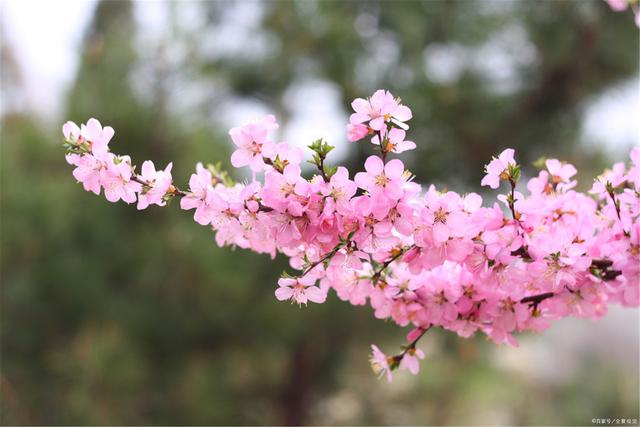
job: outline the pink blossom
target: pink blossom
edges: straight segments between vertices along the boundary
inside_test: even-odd
[[[468,215],[462,211],[462,201],[457,193],[449,192],[440,195],[432,185],[425,196],[425,209],[421,215],[426,224],[430,226],[433,237],[433,242],[438,245],[444,243],[451,237],[464,237],[466,234],[466,230],[468,222]]]
[[[592,187],[589,192],[605,199],[609,197],[607,189],[607,183],[609,183],[615,188],[625,182],[626,176],[625,166],[623,162],[619,162],[614,164],[612,168],[607,170],[596,178]]]
[[[366,172],[360,172],[356,174],[354,180],[359,187],[368,191],[372,194],[382,193],[390,200],[397,200],[401,198],[403,194],[402,188],[403,182],[404,165],[400,160],[396,159],[391,160],[385,165],[379,157],[375,156],[369,156],[365,163],[365,168]]]
[[[75,166],[73,174],[76,179],[83,184],[85,190],[100,195],[101,188],[107,184],[110,186],[108,193],[105,187],[105,196],[108,194],[108,200],[115,201],[124,196],[123,200],[135,200],[135,194],[131,194],[130,190],[137,188],[135,184],[129,185],[121,184],[122,189],[114,190],[119,181],[110,179],[123,173],[123,180],[128,181],[131,173],[125,169],[130,166],[130,159],[128,166],[115,167],[112,162],[121,160],[108,153],[108,144],[114,133],[113,128],[107,126],[103,129],[99,121],[92,118],[87,123],[79,126],[69,120],[63,126],[63,133],[65,140],[79,148],[90,148],[91,154],[79,154],[75,153],[67,155],[67,162]],[[125,155],[122,160],[129,159]]]
[[[136,194],[142,190],[141,184],[132,180],[133,172],[130,158],[126,156],[117,157],[110,154],[106,169],[101,169],[101,183],[104,188],[105,198],[111,202],[116,202],[120,199],[129,204],[136,202]]]
[[[508,179],[509,175],[509,167],[517,165],[514,158],[514,149],[506,149],[500,154],[498,158],[494,158],[486,167],[486,175],[482,180],[481,185],[485,186],[489,186],[493,189],[497,189],[499,187],[501,179]]]
[[[387,139],[385,150],[387,152],[400,153],[411,150],[415,149],[416,145],[413,141],[409,141],[405,140],[406,133],[403,129],[393,128],[389,131],[383,130],[383,139]],[[376,135],[372,140],[373,144],[380,145],[380,138]]]
[[[420,360],[424,359],[425,355],[421,350],[414,347],[410,347],[404,355],[400,363],[399,367],[402,369],[406,369],[414,375],[418,374],[420,367]]]
[[[511,253],[520,248],[523,244],[523,240],[519,232],[519,225],[510,224],[494,231],[485,231],[482,236],[482,239],[485,244],[485,253],[487,258],[505,265],[510,263],[513,259]]]
[[[534,195],[550,194],[553,190],[552,182],[551,184],[549,174],[545,169],[539,172],[538,176],[530,179],[527,184],[527,189]]]
[[[273,170],[266,173],[265,178],[265,185],[261,193],[266,205],[275,209],[280,212],[287,212],[295,216],[301,216],[304,210],[305,195],[307,194],[309,185],[308,182],[301,177],[301,170],[298,164],[289,164],[284,169],[282,174]]]
[[[412,115],[411,111],[407,106],[401,105],[399,99],[394,98],[390,92],[383,90],[378,90],[368,99],[356,98],[351,105],[355,112],[350,116],[350,123],[355,125],[367,122],[369,127],[376,131],[380,131],[385,127],[385,123],[393,121],[397,125],[401,127],[406,128],[405,122],[411,119]]]
[[[388,358],[376,345],[371,345],[372,352],[369,359],[370,360],[370,364],[375,374],[380,378],[386,376],[388,382],[390,383],[392,380],[392,374],[391,369],[389,365]]]
[[[563,163],[555,159],[547,159],[545,164],[554,184],[557,184],[559,189],[562,191],[566,191],[574,187],[577,182],[571,179],[577,172],[576,168],[572,165],[568,163]]]
[[[72,172],[77,181],[83,184],[84,189],[99,195],[102,187],[101,180],[101,172],[105,167],[105,163],[99,160],[92,155],[87,154],[82,156],[75,154],[67,155],[67,161],[76,167]]]
[[[109,126],[103,128],[98,120],[92,118],[88,120],[87,124],[81,126],[81,134],[83,138],[90,142],[92,154],[102,160],[108,151],[108,144],[115,133],[113,128]],[[75,132],[75,129],[71,130]]]
[[[329,183],[323,186],[321,192],[325,198],[325,212],[332,213],[335,211],[343,215],[348,215],[351,210],[350,200],[353,197],[357,190],[357,186],[353,181],[349,180],[347,168],[342,167],[338,167],[337,171],[330,179]]]
[[[143,187],[142,190],[138,196],[138,203],[137,207],[139,210],[147,208],[150,204],[156,204],[163,207],[166,203],[163,198],[165,196],[172,184],[172,178],[171,174],[172,164],[170,162],[164,170],[156,171],[152,161],[145,161],[142,165],[140,179],[144,181],[149,187]]]
[[[234,167],[250,166],[251,170],[255,172],[262,170],[264,166],[263,157],[263,150],[269,150],[272,143],[267,140],[268,132],[277,129],[278,125],[274,116],[270,115],[260,120],[252,122],[243,126],[232,128],[229,133],[234,143],[238,148],[232,153],[231,162]]]
[[[576,168],[570,164],[561,162],[555,159],[547,159],[545,164],[554,181],[568,183],[577,172]]]
[[[265,145],[263,151],[264,157],[265,157],[273,161],[278,161],[285,167],[290,164],[297,165],[301,163],[303,156],[303,152],[298,147],[292,146],[286,143]]]
[[[65,140],[70,141],[77,141],[81,134],[80,129],[75,123],[71,121],[67,121],[63,126],[62,131],[63,129],[63,134],[65,138]]]
[[[369,129],[366,125],[360,124],[351,124],[351,123],[347,125],[348,140],[351,142],[355,142],[363,138],[369,134]]]
[[[276,298],[281,301],[286,300],[291,300],[297,303],[306,305],[308,301],[319,303],[323,303],[326,299],[326,293],[316,286],[315,285],[315,279],[308,276],[304,276],[297,279],[293,278],[281,278],[277,281],[279,286],[275,292]]]
[[[183,197],[180,202],[181,209],[187,210],[195,208],[194,220],[202,225],[208,225],[211,221],[211,215],[212,211],[210,205],[213,195],[212,179],[213,179],[211,172],[204,168],[202,164],[198,163],[196,167],[196,174],[192,174],[189,183],[190,193]]]

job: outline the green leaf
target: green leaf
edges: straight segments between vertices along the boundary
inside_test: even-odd
[[[330,178],[337,172],[337,166],[325,166],[324,170],[327,177]]]
[[[542,156],[540,157],[531,164],[536,168],[540,170],[544,170],[546,167],[546,162],[547,158],[544,156]]]
[[[509,165],[509,173],[512,179],[516,182],[520,179],[521,173],[520,165],[516,164],[517,165]]]

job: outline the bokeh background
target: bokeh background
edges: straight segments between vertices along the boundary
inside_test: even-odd
[[[13,0],[1,3],[1,184],[0,421],[4,424],[169,424],[478,425],[590,425],[593,418],[639,418],[638,311],[615,308],[601,321],[565,319],[543,334],[520,336],[520,348],[497,347],[480,337],[467,340],[432,330],[420,344],[427,355],[418,377],[400,373],[392,384],[376,380],[367,363],[370,342],[394,353],[407,332],[374,318],[370,309],[350,306],[333,296],[323,305],[303,308],[276,301],[272,293],[285,261],[216,247],[212,234],[175,205],[138,212],[134,206],[112,204],[81,189],[64,160],[59,126],[68,119],[81,123],[94,116],[117,129],[112,149],[163,164],[173,160],[176,182],[186,182],[197,160],[228,163],[231,146],[226,129],[270,111],[283,123],[278,138],[303,146],[322,136],[338,147],[330,160],[358,168],[371,146],[345,142],[350,100],[387,87],[415,111],[410,135],[419,148],[403,158],[420,179],[459,191],[478,190],[484,162],[505,147],[514,147],[525,166],[544,154],[568,160],[579,167],[582,190],[605,165],[627,158],[630,147],[639,143],[638,31],[630,14],[612,12],[604,1],[281,1],[141,2],[119,1],[35,2]]]

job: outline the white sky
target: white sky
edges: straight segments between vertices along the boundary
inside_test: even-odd
[[[83,31],[95,5],[94,1],[88,0],[38,1],[32,0],[6,0],[0,2],[0,13],[3,30],[2,36],[7,37],[21,68],[21,72],[26,84],[28,106],[44,116],[50,116],[59,113],[62,92],[72,81],[78,62],[77,47],[81,40]]]
[[[77,54],[83,31],[95,5],[95,0],[38,1],[32,0],[5,0],[0,3],[0,19],[3,29],[2,34],[7,37],[17,57],[26,86],[27,106],[47,119],[60,120],[61,103],[64,98],[63,94],[73,79],[78,62]],[[640,127],[637,119],[640,115],[640,93],[639,78],[616,87],[594,100],[587,109],[583,125],[583,135],[586,143],[605,143],[615,156],[624,155],[619,150],[633,144],[640,145]],[[346,117],[343,111],[324,111],[330,108],[339,108],[335,88],[325,85],[325,107],[322,112],[325,117],[330,116],[330,120],[318,127],[313,125],[313,110],[294,118],[285,133],[285,137],[300,136],[318,138],[324,131],[329,140],[342,139]],[[157,2],[148,1],[137,4],[137,15],[147,34],[157,32],[159,23],[165,22],[162,9]],[[294,87],[288,97],[294,104],[298,95],[305,99],[311,91],[320,98],[322,84],[306,89],[299,86]],[[321,102],[315,107],[323,107]]]
[[[629,153],[623,152],[631,145],[640,146],[640,76],[634,79],[611,88],[604,94],[592,102],[587,111],[583,124],[583,136],[586,144],[598,144],[603,141],[610,145],[616,156],[625,156]]]

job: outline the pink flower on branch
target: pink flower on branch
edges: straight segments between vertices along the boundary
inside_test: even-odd
[[[290,300],[300,305],[306,305],[308,301],[316,303],[323,303],[326,299],[326,293],[322,291],[319,287],[315,286],[315,279],[311,276],[305,276],[298,278],[281,278],[278,282],[279,287],[275,291],[276,298],[281,301]]]
[[[232,128],[229,132],[233,142],[237,147],[231,157],[231,162],[233,166],[237,168],[245,166],[249,166],[253,172],[261,171],[264,167],[263,157],[265,152],[269,153],[273,148],[274,143],[267,140],[268,132],[277,129],[278,125],[274,116],[270,115],[264,118],[245,125],[244,126]]]
[[[392,381],[392,369],[389,363],[389,359],[376,345],[371,345],[372,352],[370,358],[370,364],[374,372],[379,378],[386,377],[387,381],[390,382]]]
[[[516,164],[514,157],[515,150],[511,149],[506,149],[500,154],[498,158],[494,158],[486,167],[486,174],[480,184],[484,186],[489,186],[493,189],[498,189],[501,180],[507,180],[511,177],[510,168],[515,166]]]
[[[403,194],[403,188],[404,178],[403,180],[404,167],[403,163],[397,159],[393,159],[385,165],[380,157],[374,156],[369,156],[365,163],[365,168],[366,172],[360,172],[356,174],[354,180],[359,187],[367,191],[373,195],[382,194],[389,200],[397,200],[401,198]]]
[[[397,128],[393,128],[389,130],[385,130],[381,132],[383,141],[383,150],[386,152],[400,153],[411,150],[416,149],[416,144],[412,141],[405,140],[406,133],[405,130]],[[377,134],[372,140],[373,144],[380,145],[380,138]]]
[[[163,206],[167,203],[164,198],[172,185],[172,174],[171,176],[172,163],[169,163],[164,170],[156,171],[152,161],[145,161],[142,165],[140,178],[145,183],[138,197],[137,209],[144,209],[152,204]]]
[[[401,104],[399,99],[394,98],[390,92],[383,90],[378,90],[368,99],[358,98],[353,101],[351,105],[355,112],[350,117],[350,123],[353,125],[361,124],[367,122],[369,127],[375,131],[382,131],[386,123],[392,122],[397,125],[403,128],[407,128],[405,122],[411,119],[412,113],[409,108]]]
[[[194,216],[194,220],[201,225],[208,225],[211,221],[212,207],[214,190],[212,185],[213,179],[211,172],[205,168],[200,162],[196,167],[196,174],[191,175],[189,182],[190,193],[181,199],[180,204],[181,208],[185,210],[196,209]]]
[[[100,177],[101,183],[104,188],[105,198],[112,203],[121,200],[129,204],[136,202],[136,194],[141,191],[142,187],[140,183],[133,180],[133,171],[129,156],[116,157],[109,153],[106,168],[102,169]]]

